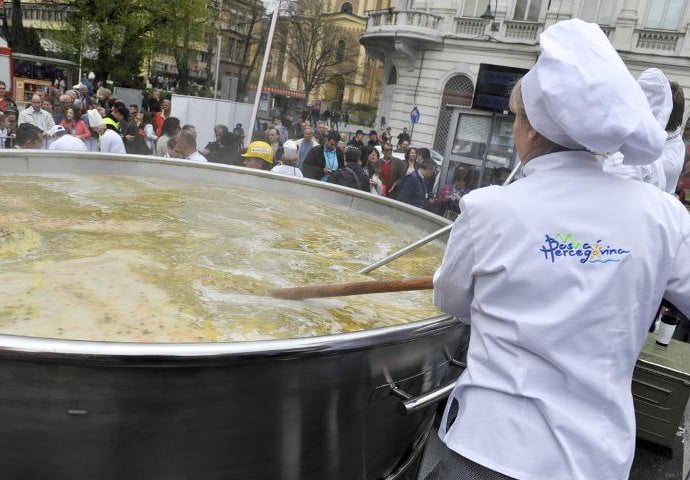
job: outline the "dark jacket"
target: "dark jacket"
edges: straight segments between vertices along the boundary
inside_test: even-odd
[[[367,173],[360,165],[355,162],[346,164],[346,165],[330,175],[328,179],[328,183],[332,183],[351,188],[368,192],[370,191],[369,177]]]
[[[243,160],[237,147],[233,146],[221,146],[220,148],[210,152],[207,156],[209,162],[226,164],[228,165],[243,166]]]
[[[390,172],[389,177],[390,188],[387,195],[391,198],[397,198],[400,192],[400,189],[402,182],[407,175],[408,162],[403,159],[393,157],[391,160]]]
[[[324,176],[325,161],[324,154],[324,145],[319,145],[310,149],[302,165],[302,170],[304,177],[319,180]],[[336,150],[336,152],[338,163],[338,169],[343,168],[344,164],[344,160],[342,152]]]
[[[347,145],[353,146],[361,150],[364,146],[364,143],[353,138],[353,139],[350,140]]]
[[[418,170],[416,170],[404,178],[399,188],[400,190],[397,199],[402,202],[412,205],[416,207],[428,210],[429,206],[427,201],[430,197],[430,191],[433,185],[430,185],[428,181],[421,176]]]

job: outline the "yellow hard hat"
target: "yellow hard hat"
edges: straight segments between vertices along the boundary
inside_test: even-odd
[[[273,164],[273,154],[272,147],[268,143],[261,141],[255,141],[250,143],[246,151],[241,157],[254,158],[258,158],[263,160],[270,164]]]

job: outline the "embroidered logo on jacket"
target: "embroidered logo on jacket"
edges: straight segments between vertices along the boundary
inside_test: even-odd
[[[559,257],[577,257],[580,263],[601,263],[620,262],[624,257],[630,253],[630,250],[602,243],[602,239],[595,242],[585,242],[577,241],[572,234],[565,234],[557,233],[552,236],[546,233],[544,242],[538,250],[544,254],[545,260],[555,263]]]

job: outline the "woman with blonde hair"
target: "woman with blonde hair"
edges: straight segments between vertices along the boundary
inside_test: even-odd
[[[515,116],[513,132],[517,153],[524,166],[524,177],[507,187],[489,186],[463,195],[442,264],[434,276],[434,301],[441,310],[470,325],[471,332],[466,367],[447,403],[439,434],[446,447],[441,461],[429,478],[623,480],[629,477],[635,446],[635,416],[630,385],[636,360],[647,338],[649,327],[663,295],[687,315],[690,311],[690,215],[678,201],[653,186],[607,175],[594,153],[620,151],[631,165],[653,163],[663,150],[667,134],[654,117],[642,90],[598,26],[575,19],[557,23],[545,30],[540,39],[542,51],[536,64],[514,88],[509,105]]]

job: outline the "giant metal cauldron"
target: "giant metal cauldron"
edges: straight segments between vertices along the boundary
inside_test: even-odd
[[[457,363],[469,335],[454,319],[440,317],[394,327],[333,336],[256,342],[179,344],[140,344],[70,341],[0,335],[0,472],[7,479],[286,479],[398,479],[422,445],[436,406],[425,401],[445,392],[460,372]],[[192,181],[279,191],[301,198],[317,198],[357,210],[372,212],[430,233],[444,225],[443,220],[404,205],[338,187],[220,165],[205,165],[143,157],[10,151],[0,153],[0,174],[44,174],[55,173],[132,175],[180,178]]]

